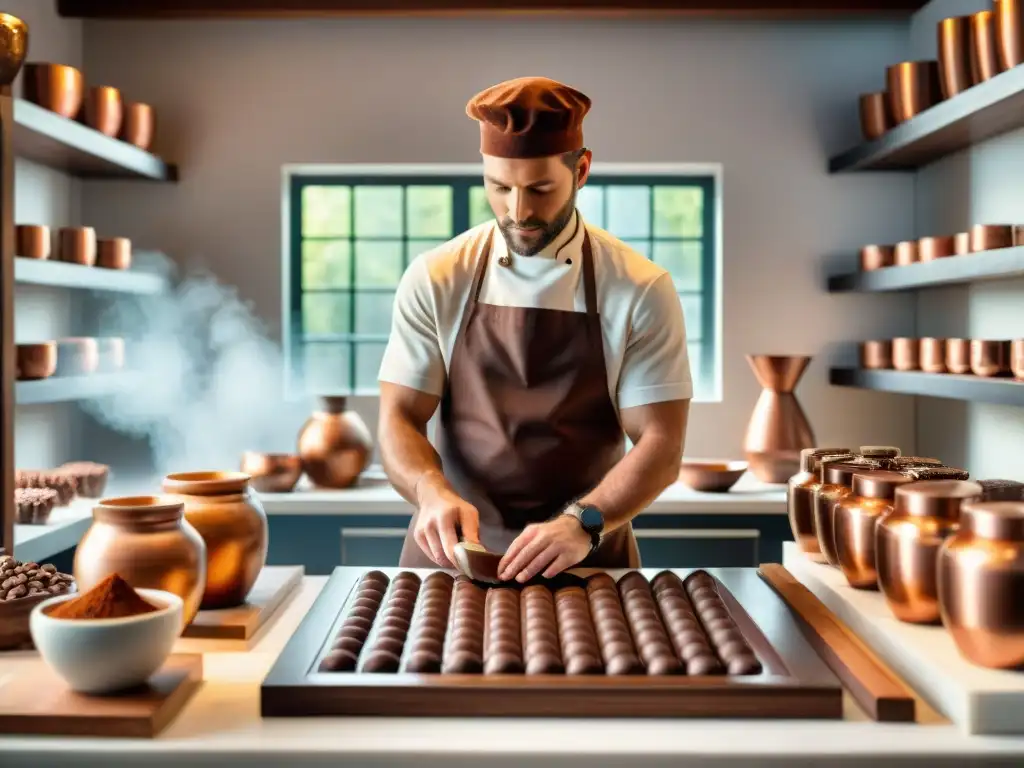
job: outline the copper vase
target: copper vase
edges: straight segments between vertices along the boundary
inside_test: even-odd
[[[1024,665],[1024,565],[1024,502],[1003,501],[964,504],[961,509],[959,531],[944,542],[939,550],[938,581],[939,608],[942,622],[949,631],[962,656],[976,665],[993,668],[1018,668]]]
[[[970,59],[971,33],[969,16],[945,18],[938,24],[938,52],[940,83],[943,96],[948,99],[971,87],[974,83],[971,77]]]
[[[268,546],[268,521],[261,504],[249,486],[249,475],[237,472],[191,472],[166,475],[163,482],[163,490],[170,498],[183,504],[186,518],[204,540],[207,554],[206,580],[201,609],[217,609],[237,606],[244,602],[266,562]]]
[[[851,451],[847,448],[807,448],[800,452],[800,472],[790,478],[787,485],[787,497],[788,515],[794,539],[803,553],[813,560],[819,562],[824,561],[817,537],[813,512],[814,492],[821,484],[819,477],[819,459],[829,456],[849,456]]]
[[[323,397],[320,409],[314,412],[301,430],[298,437],[298,453],[302,461],[303,470],[313,484],[319,487],[340,489],[352,486],[368,465],[372,455],[373,443],[372,435],[361,417],[355,412],[346,410],[347,402],[346,397]]]
[[[23,66],[27,54],[29,42],[29,31],[27,26],[21,19],[6,13],[0,13],[0,86],[10,86]]]
[[[206,548],[200,535],[184,517],[184,508],[181,502],[150,496],[111,498],[99,501],[93,509],[93,522],[79,543],[75,553],[73,571],[80,592],[86,592],[109,575],[116,573],[133,587],[165,590],[181,597],[184,602],[183,620],[185,625],[192,621],[199,609],[206,577]]]
[[[1022,0],[993,0],[994,31],[997,44],[996,49],[999,72],[1004,71],[1024,63],[1024,14],[1022,14]]]
[[[814,435],[810,424],[794,393],[795,388],[810,361],[810,356],[786,356],[748,355],[746,358],[763,390],[756,404],[746,432],[744,448],[752,473],[764,483],[784,484],[799,471],[800,450],[814,446]]]

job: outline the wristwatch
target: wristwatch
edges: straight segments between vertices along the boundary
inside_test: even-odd
[[[603,514],[597,506],[590,504],[582,504],[575,500],[564,510],[563,514],[569,515],[577,519],[583,529],[591,538],[591,554],[597,549],[601,541],[601,535],[604,529],[604,521]]]

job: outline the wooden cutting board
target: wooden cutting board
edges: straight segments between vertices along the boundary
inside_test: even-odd
[[[111,696],[93,696],[72,692],[61,678],[41,662],[27,666],[9,679],[0,679],[0,733],[10,735],[80,736],[135,738],[154,738],[178,715],[202,682],[202,657],[198,655],[172,655],[146,686]]]
[[[267,566],[262,570],[245,603],[237,607],[215,610],[201,610],[183,633],[184,638],[246,640],[252,639],[281,605],[294,593],[301,583],[304,573],[304,566]]]

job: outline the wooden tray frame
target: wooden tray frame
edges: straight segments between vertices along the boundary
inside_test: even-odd
[[[758,578],[756,569],[709,569],[729,609],[763,665],[763,671],[758,675],[689,677],[518,675],[379,674],[352,672],[320,673],[317,668],[339,628],[360,578],[368,569],[338,566],[260,687],[262,717],[328,716],[665,717],[726,717],[788,719],[842,719],[842,688],[838,680],[807,643],[785,602]],[[381,568],[390,579],[402,571],[412,571],[424,577],[433,571],[424,569]],[[640,573],[649,580],[666,569],[640,569]],[[670,569],[683,579],[699,570]],[[617,579],[629,571],[612,569],[608,573]],[[589,570],[572,572],[583,577],[597,572]]]

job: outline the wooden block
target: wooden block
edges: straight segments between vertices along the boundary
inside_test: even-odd
[[[181,654],[170,656],[162,669],[151,678],[147,685],[114,695],[96,696],[72,692],[61,678],[41,662],[27,671],[0,685],[0,733],[12,735],[41,735],[140,738],[154,738],[180,713],[202,681],[202,656]]]
[[[799,617],[802,630],[811,644],[869,716],[876,721],[911,722],[915,720],[915,696],[909,688],[853,635],[818,598],[799,582],[781,564],[761,564],[758,574],[771,586]]]
[[[304,573],[304,566],[267,566],[261,572],[245,604],[237,607],[217,610],[201,610],[184,632],[182,637],[189,638],[247,640],[252,638],[301,583]]]

